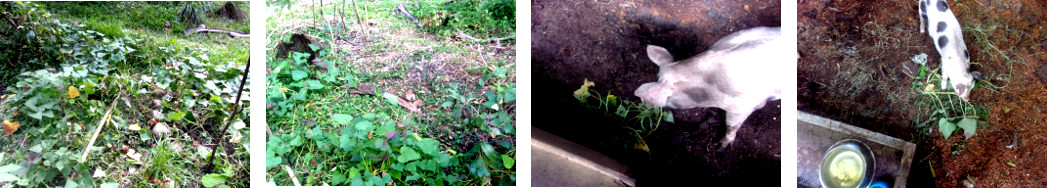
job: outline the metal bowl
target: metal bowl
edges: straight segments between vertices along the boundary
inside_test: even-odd
[[[875,169],[875,160],[872,151],[868,146],[857,140],[851,139],[845,139],[836,143],[828,149],[821,163],[819,174],[820,181],[823,187],[832,188],[861,188],[868,187],[872,182]]]

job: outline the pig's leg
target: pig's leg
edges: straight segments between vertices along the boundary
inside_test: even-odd
[[[927,0],[922,0],[918,2],[919,4],[919,10],[920,30],[919,28],[920,33],[924,33],[927,29],[927,18]]]
[[[947,88],[948,80],[949,78],[944,69],[945,63],[948,63],[943,61],[941,65],[940,66],[939,70],[941,73],[941,90],[945,90]]]
[[[725,148],[734,141],[737,132],[747,118],[754,110],[754,108],[736,108],[730,109],[726,109],[727,113],[726,118],[727,128],[725,137],[720,141],[721,145],[721,149]]]

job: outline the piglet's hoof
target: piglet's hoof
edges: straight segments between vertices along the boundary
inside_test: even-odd
[[[731,143],[732,141],[725,140],[721,140],[718,149],[715,151],[720,152],[725,152],[728,147]]]

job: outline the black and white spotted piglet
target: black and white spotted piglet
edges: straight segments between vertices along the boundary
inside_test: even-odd
[[[946,90],[946,83],[949,81],[957,93],[963,100],[968,101],[971,90],[974,85],[974,77],[980,77],[977,72],[969,72],[970,57],[962,35],[961,28],[955,16],[949,7],[945,0],[919,0],[919,11],[921,24],[920,31],[922,33],[926,31],[934,42],[937,50],[941,56],[942,63],[940,67],[942,75],[941,88]]]

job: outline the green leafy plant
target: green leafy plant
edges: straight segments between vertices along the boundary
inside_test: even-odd
[[[199,182],[186,180],[204,175],[191,167],[202,165],[202,158],[194,153],[208,153],[199,144],[217,144],[221,134],[233,134],[229,142],[242,144],[243,148],[231,148],[217,155],[226,155],[216,165],[226,167],[227,173],[222,173],[229,181],[218,184],[239,186],[246,184],[249,134],[242,122],[249,120],[246,112],[232,112],[226,108],[233,102],[240,77],[244,72],[237,63],[227,62],[227,57],[215,58],[211,50],[181,43],[166,43],[156,39],[155,33],[116,36],[88,29],[83,19],[79,24],[67,18],[50,18],[49,9],[34,2],[0,2],[4,12],[0,17],[17,18],[25,25],[16,31],[22,38],[0,37],[0,47],[11,50],[0,53],[0,59],[11,57],[11,64],[0,64],[3,74],[17,73],[0,81],[6,87],[5,100],[0,105],[2,119],[23,124],[12,136],[0,137],[0,146],[22,145],[29,150],[10,150],[0,147],[0,152],[13,151],[12,155],[0,156],[0,162],[9,159],[24,161],[14,173],[0,168],[0,182],[12,182],[5,186],[34,187],[112,187],[120,184],[102,182],[121,182],[127,180],[134,187],[176,185],[180,187],[192,186]],[[235,113],[242,113],[233,121],[241,123],[228,130],[196,129],[225,119]],[[162,133],[187,137],[172,138],[156,135],[149,128],[162,127],[179,132],[195,129],[193,135]],[[88,144],[99,125],[98,121],[108,123],[92,145]],[[162,5],[140,4],[124,4],[155,10]],[[114,106],[110,119],[102,119],[109,106]],[[128,30],[115,22],[115,31]],[[0,30],[4,29],[9,22],[0,22]],[[110,176],[122,173],[135,174],[131,176]],[[104,4],[105,8],[121,7]],[[136,173],[128,169],[142,169]],[[68,6],[80,6],[79,2]],[[18,48],[6,48],[16,44]]]
[[[988,118],[988,110],[983,107],[964,101],[958,97],[950,86],[943,90],[939,90],[940,86],[935,85],[934,83],[940,83],[941,79],[939,74],[935,74],[938,70],[931,70],[926,67],[921,65],[919,68],[919,73],[916,77],[912,85],[912,89],[918,93],[921,107],[926,108],[930,108],[931,113],[926,121],[918,125],[918,127],[927,127],[934,124],[946,139],[952,135],[956,130],[964,130],[965,139],[975,135],[978,126],[987,124],[983,121]],[[974,88],[979,88],[980,84],[976,83]]]
[[[469,0],[459,0],[455,1],[423,1],[414,13],[422,24],[424,29],[442,36],[447,36],[462,32],[478,38],[488,38],[495,37],[510,36],[514,34],[515,26],[515,0],[495,0],[491,1]]]
[[[318,126],[310,130],[297,130],[292,133],[271,137],[267,144],[268,150],[273,154],[267,154],[267,169],[281,164],[313,161],[313,155],[297,156],[288,154],[304,147],[316,149],[326,155],[349,154],[340,160],[327,160],[319,163],[323,170],[330,168],[330,178],[327,182],[331,185],[389,185],[412,184],[435,185],[454,185],[468,176],[485,177],[491,175],[491,170],[502,170],[511,169],[513,165],[506,165],[505,161],[513,158],[496,152],[490,144],[482,143],[469,152],[459,153],[450,149],[443,149],[440,142],[432,138],[422,138],[412,131],[397,129],[394,121],[387,115],[367,113],[358,118],[343,114],[335,114],[336,122],[345,126],[335,133],[328,133],[325,129]],[[469,168],[455,168],[459,165],[465,165]]]
[[[283,115],[297,106],[296,102],[306,101],[311,92],[325,92],[328,85],[356,85],[354,77],[350,72],[334,68],[318,68],[310,65],[313,64],[307,61],[311,55],[307,53],[293,52],[290,55],[289,61],[285,59],[277,62],[271,67],[275,67],[270,75],[266,77],[268,86],[267,97],[267,108],[269,108],[269,114]],[[315,50],[318,50],[318,58],[315,58],[317,62],[328,62],[324,57],[329,53],[325,50],[321,50],[316,46],[309,46]]]

